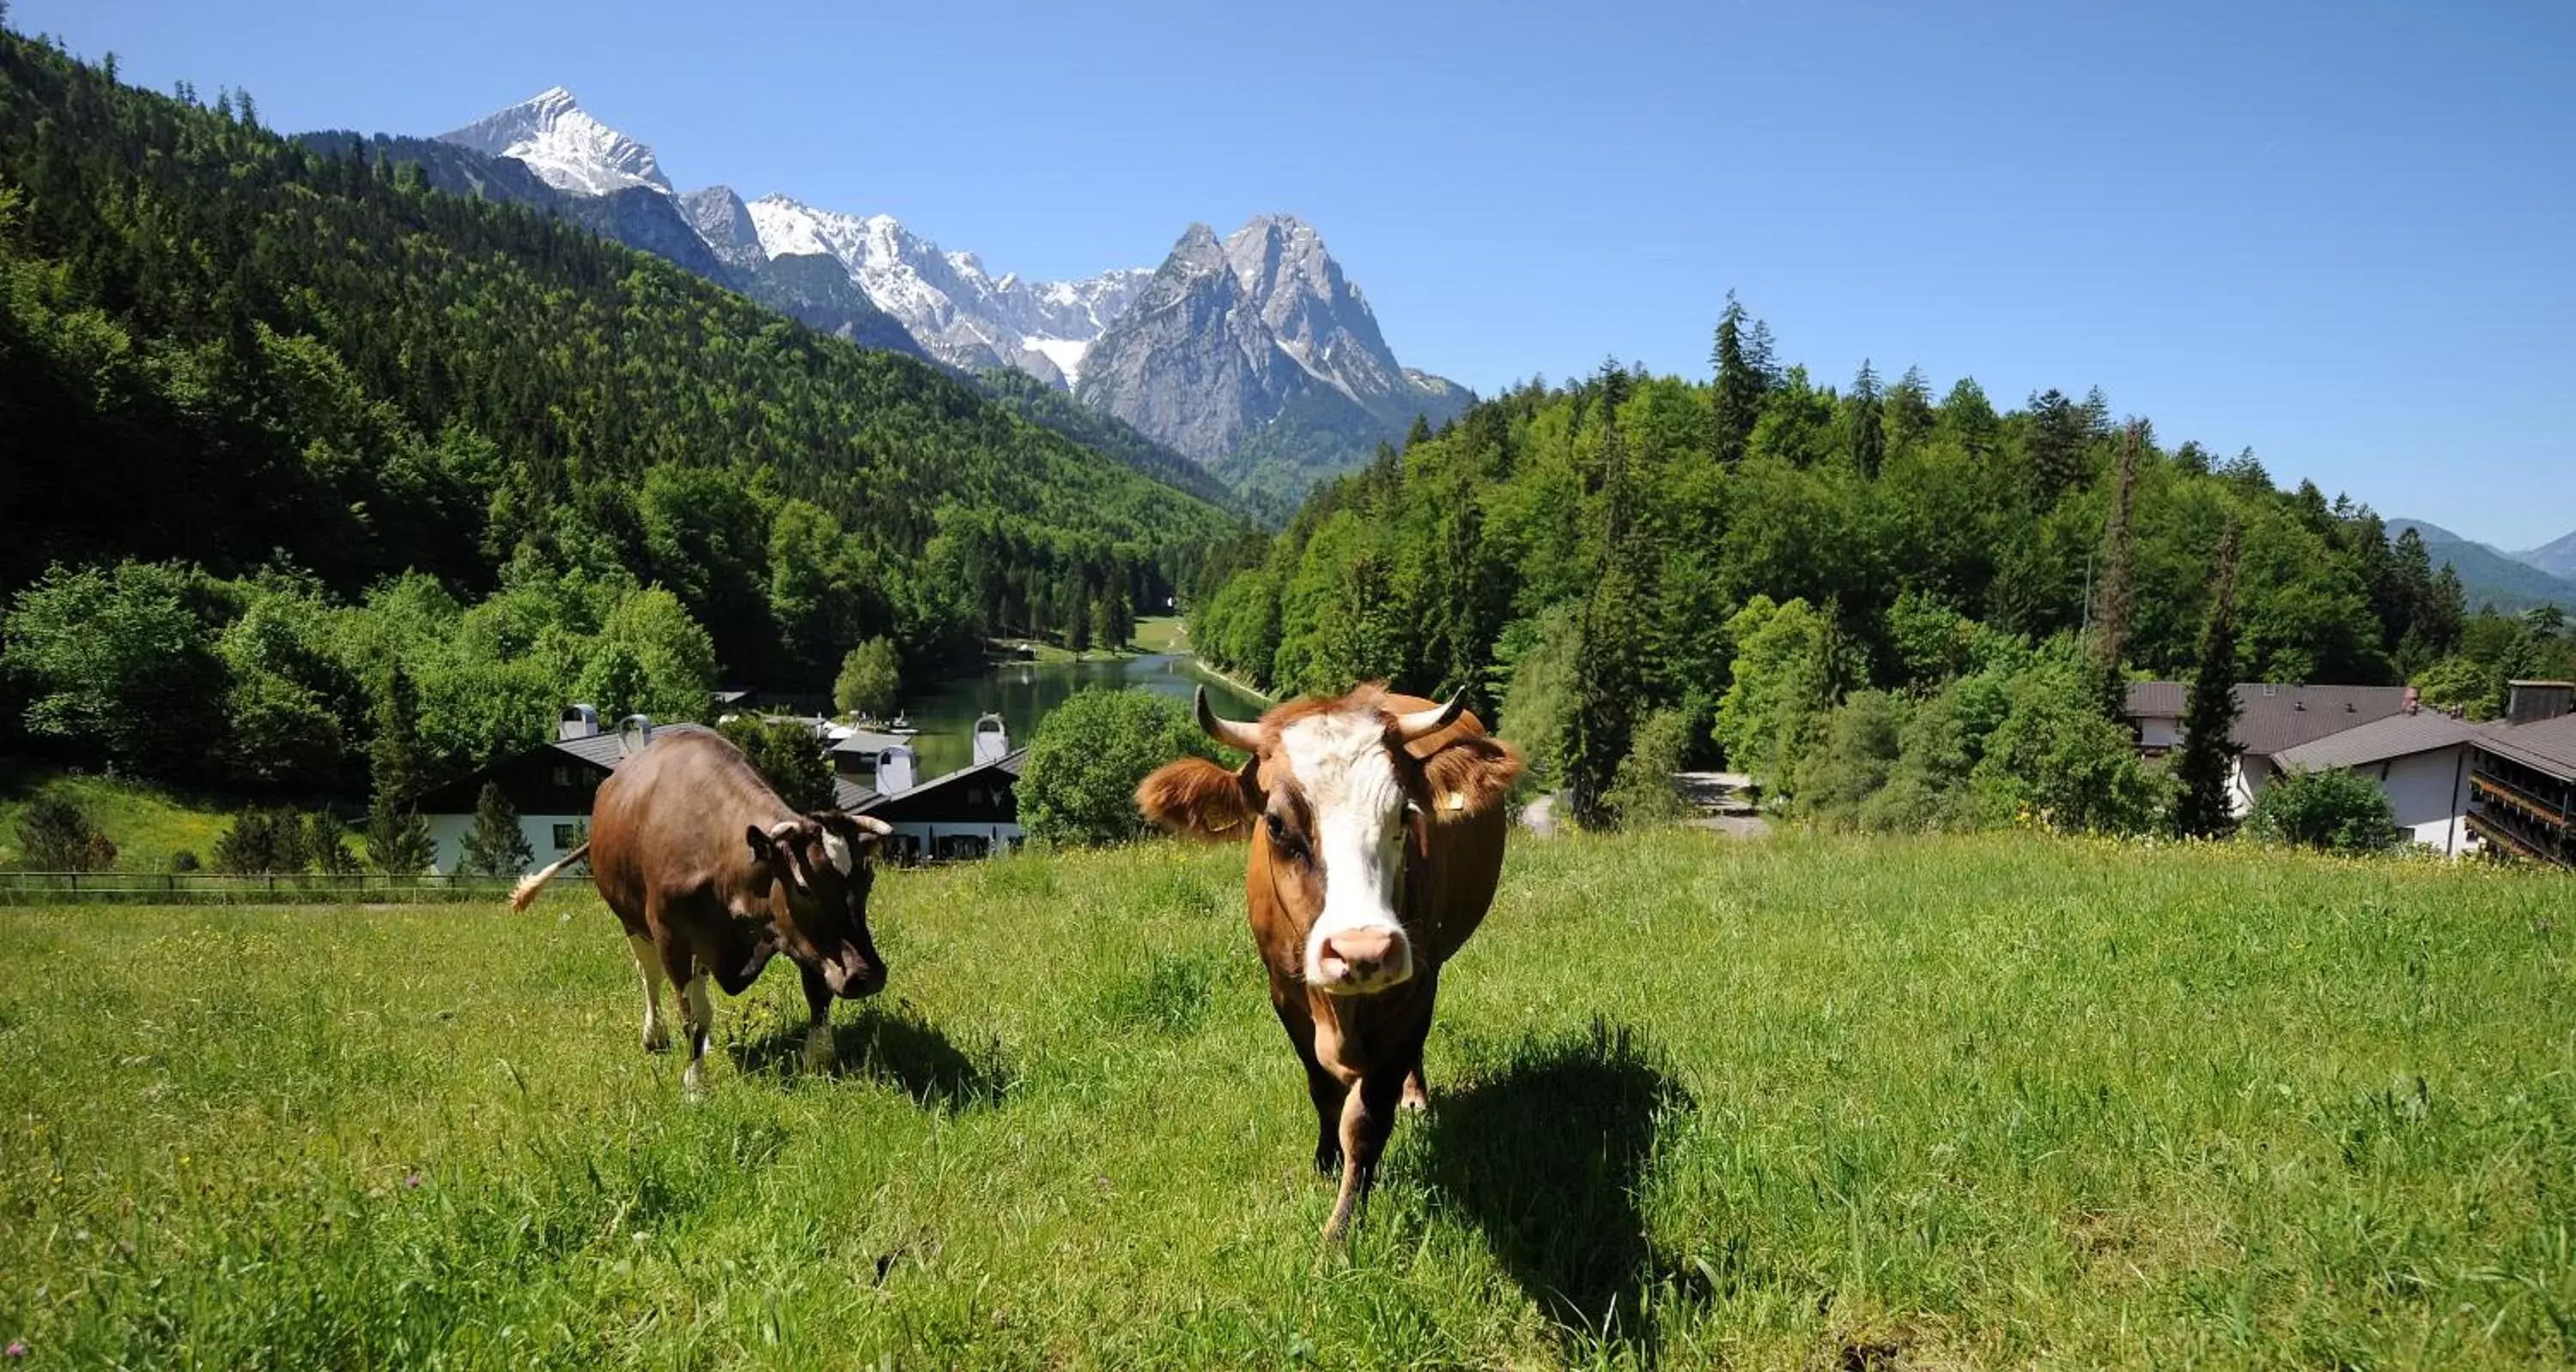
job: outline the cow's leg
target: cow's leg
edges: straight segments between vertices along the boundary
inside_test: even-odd
[[[1402,1111],[1418,1113],[1428,1110],[1427,1090],[1419,1054],[1417,1053],[1413,1064],[1405,1076],[1400,1106]]]
[[[1393,1126],[1408,1071],[1401,1066],[1370,1072],[1348,1093],[1340,1119],[1341,1148],[1346,1158],[1340,1193],[1323,1238],[1328,1244],[1341,1241],[1373,1184],[1376,1166]]]
[[[1305,1071],[1310,1100],[1317,1116],[1317,1141],[1313,1160],[1318,1173],[1329,1176],[1341,1167],[1343,1151],[1339,1139],[1340,1120],[1349,1091],[1321,1065],[1315,1051],[1315,1026],[1301,997],[1293,1001],[1274,997],[1274,1009]]]
[[[803,987],[809,1010],[809,1025],[806,1037],[806,1065],[808,1070],[819,1073],[830,1071],[836,1064],[836,1049],[829,1021],[829,1013],[833,996],[828,984],[817,969],[800,966]]]
[[[683,1078],[684,1089],[692,1098],[702,1093],[704,1085],[703,1058],[711,1037],[712,1013],[708,972],[697,964],[690,947],[676,939],[669,939],[659,946],[664,968],[677,988],[689,1055]]]
[[[629,934],[630,947],[639,971],[645,1005],[641,1044],[647,1053],[658,1053],[669,1048],[669,1035],[661,1010],[661,989],[664,978],[660,954],[650,939],[641,935]]]

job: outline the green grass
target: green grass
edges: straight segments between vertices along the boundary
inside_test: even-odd
[[[172,853],[185,849],[207,860],[231,817],[210,804],[176,797],[159,788],[132,781],[43,773],[0,760],[0,869],[21,865],[17,844],[17,820],[28,802],[47,792],[69,795],[118,846],[117,870],[166,872]]]
[[[1184,619],[1177,616],[1158,616],[1139,619],[1129,646],[1144,654],[1186,651]]]
[[[800,997],[782,969],[720,1012],[709,1099],[683,1104],[676,1060],[638,1050],[635,982],[622,939],[587,893],[552,895],[535,910],[0,910],[0,1339],[24,1339],[28,1366],[360,1367],[393,1365],[1104,1366],[2564,1366],[2576,1353],[2576,885],[2562,875],[2019,839],[1729,841],[1684,833],[1519,844],[1492,920],[1448,976],[1429,1060],[1435,1111],[1400,1124],[1381,1189],[1344,1258],[1317,1249],[1332,1190],[1309,1173],[1310,1117],[1241,926],[1238,855],[1165,846],[888,876],[874,921],[894,979],[879,1003],[838,1009],[841,1073],[798,1073]]]

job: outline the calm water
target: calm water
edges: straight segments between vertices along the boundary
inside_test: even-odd
[[[1265,703],[1201,670],[1185,655],[1153,654],[1108,661],[1006,664],[979,675],[938,682],[927,692],[907,691],[906,714],[921,734],[911,741],[918,756],[918,775],[925,780],[968,765],[972,757],[971,730],[976,719],[987,711],[1001,714],[1014,748],[1029,743],[1040,720],[1078,690],[1141,687],[1186,703],[1201,684],[1209,690],[1211,702],[1222,714],[1238,718],[1257,717]]]

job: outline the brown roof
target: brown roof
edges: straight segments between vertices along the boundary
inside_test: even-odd
[[[2457,746],[2483,737],[2484,730],[2440,712],[2422,711],[2412,715],[2401,713],[2327,735],[2276,754],[2274,761],[2283,768],[2305,771],[2354,767]]]
[[[2239,715],[2230,740],[2241,753],[2266,758],[2330,735],[2402,713],[2406,687],[2246,683],[2234,687]],[[2181,718],[2190,689],[2185,682],[2130,682],[2127,689],[2127,712],[2131,718]]]

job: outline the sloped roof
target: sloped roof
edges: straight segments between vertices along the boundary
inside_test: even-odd
[[[2576,780],[2576,714],[2518,725],[2489,724],[2477,743],[2484,749],[2568,779]]]
[[[843,807],[854,813],[866,813],[897,799],[911,801],[945,787],[964,782],[988,773],[1016,779],[1020,776],[1027,750],[1024,746],[990,762],[971,765],[923,782],[898,794],[873,793],[857,804]]]
[[[2273,756],[2324,737],[2403,713],[2407,688],[2400,686],[2369,686],[2245,683],[2234,686],[2239,715],[2230,739],[2240,752],[2260,757]],[[2127,714],[2132,718],[2181,718],[2190,692],[2187,682],[2130,682],[2127,687]]]
[[[865,804],[877,798],[879,793],[864,784],[844,776],[836,776],[834,780],[834,804],[837,809],[846,812],[856,812]]]
[[[852,753],[873,756],[887,747],[908,743],[909,736],[891,734],[860,728],[833,744],[830,751],[834,753]]]
[[[2410,715],[2402,713],[2336,732],[2281,752],[2273,760],[2282,767],[2295,770],[2317,770],[2354,767],[2457,746],[2483,737],[2486,731],[2440,712],[2425,711]]]

